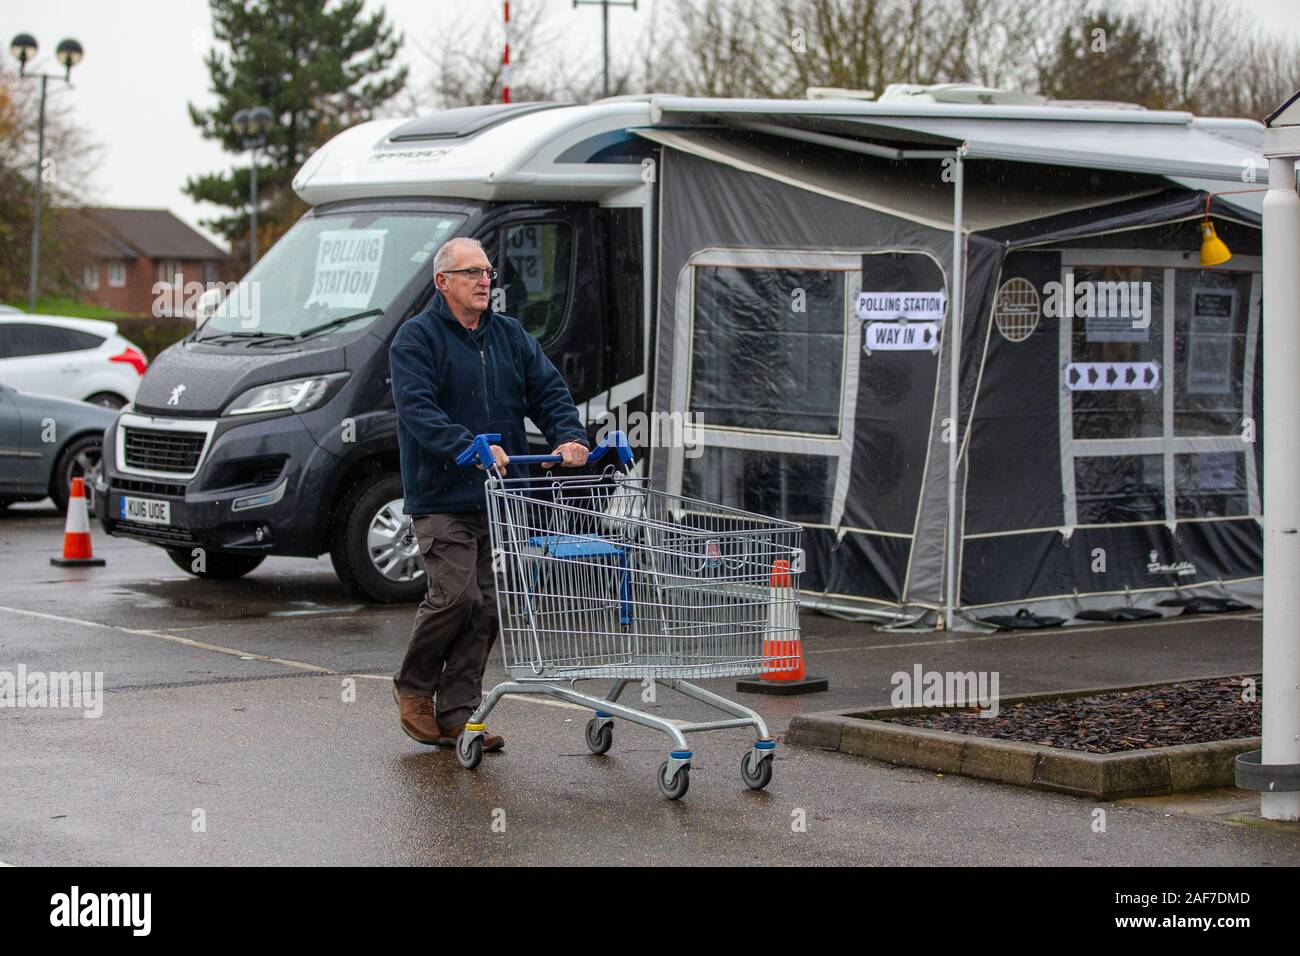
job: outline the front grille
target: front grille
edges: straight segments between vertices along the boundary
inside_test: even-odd
[[[193,538],[187,531],[160,526],[139,524],[126,521],[119,521],[112,528],[113,535],[133,537],[152,542],[179,545],[191,545],[195,543]]]
[[[124,448],[125,462],[128,467],[152,471],[191,474],[197,469],[206,439],[205,433],[199,432],[147,429],[128,426],[124,428],[125,434]]]
[[[113,490],[121,492],[134,492],[144,494],[184,498],[186,486],[182,484],[174,484],[147,480],[120,478],[113,479]]]

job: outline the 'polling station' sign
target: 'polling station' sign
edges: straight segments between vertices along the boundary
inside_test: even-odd
[[[320,234],[312,292],[305,306],[320,305],[332,308],[363,309],[368,307],[377,285],[380,266],[382,260],[386,230],[376,229],[327,230]]]
[[[856,304],[856,317],[864,321],[929,321],[940,322],[944,318],[946,299],[945,292],[894,292],[864,291],[859,293]]]

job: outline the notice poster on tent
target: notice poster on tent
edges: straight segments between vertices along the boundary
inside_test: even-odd
[[[319,238],[312,292],[304,306],[320,305],[331,308],[350,309],[367,309],[377,286],[380,266],[382,260],[386,231],[381,229],[324,230]]]
[[[1085,317],[1086,341],[1099,343],[1122,342],[1150,342],[1153,301],[1150,283],[1136,282],[1079,282],[1075,314]]]
[[[1232,394],[1232,334],[1237,292],[1233,289],[1199,287],[1192,289],[1192,313],[1190,317],[1187,350],[1186,391],[1191,394]]]
[[[944,317],[946,301],[945,292],[896,292],[864,291],[859,294],[856,304],[856,317],[866,322],[895,321],[900,320],[941,322]]]
[[[1240,456],[1235,453],[1204,453],[1197,456],[1196,464],[1197,484],[1199,489],[1205,491],[1238,491],[1237,463]]]

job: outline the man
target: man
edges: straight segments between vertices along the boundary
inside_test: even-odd
[[[478,241],[459,237],[442,245],[433,260],[436,294],[426,310],[402,324],[390,349],[391,384],[398,417],[398,434],[406,513],[411,516],[426,571],[427,591],[416,615],[408,650],[393,680],[402,730],[419,743],[452,746],[479,703],[486,660],[497,635],[497,614],[482,470],[456,466],[455,458],[479,433],[501,433],[503,444],[491,446],[498,470],[509,474],[507,449],[526,449],[525,415],[541,429],[567,468],[587,463],[587,436],[565,382],[533,338],[516,319],[489,310],[490,289],[496,274]],[[484,751],[500,750],[505,742],[499,735],[484,736]]]

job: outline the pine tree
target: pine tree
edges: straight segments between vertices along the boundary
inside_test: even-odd
[[[254,0],[210,0],[215,39],[226,48],[213,48],[205,58],[217,104],[209,110],[189,104],[190,117],[205,138],[217,140],[231,153],[248,155],[233,125],[233,116],[239,109],[266,105],[277,120],[257,154],[259,186],[259,249],[264,249],[290,226],[304,207],[291,190],[291,178],[312,151],[342,129],[373,117],[376,110],[405,88],[408,68],[390,69],[403,40],[386,21],[383,10],[363,18],[363,0]],[[249,229],[250,165],[242,164],[229,171],[190,177],[184,191],[196,200],[211,202],[234,210],[233,214],[204,222],[229,240],[247,241]]]
[[[1127,16],[1114,10],[1102,9],[1088,15],[1079,23],[1063,27],[1059,35],[1055,57],[1042,80],[1041,92],[1058,99],[1089,99],[1130,102],[1154,109],[1165,108],[1164,71],[1159,41],[1153,29],[1137,16]]]

